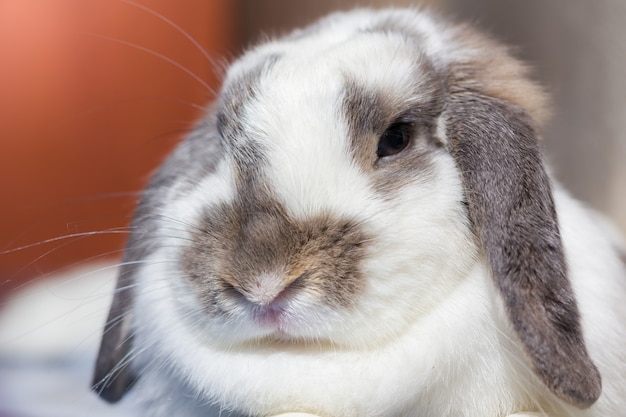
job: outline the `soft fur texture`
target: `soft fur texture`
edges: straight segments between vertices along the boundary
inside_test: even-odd
[[[363,10],[333,15],[305,29],[255,47],[230,67],[220,97],[193,134],[183,142],[154,177],[140,202],[96,368],[95,388],[107,400],[130,404],[146,416],[270,416],[285,415],[350,416],[491,417],[536,415],[618,417],[626,410],[626,274],[622,248],[599,219],[552,183],[542,164],[537,134],[545,117],[545,99],[540,89],[526,78],[526,70],[503,47],[465,25],[452,25],[425,11]],[[381,137],[408,141],[389,144],[381,155]]]

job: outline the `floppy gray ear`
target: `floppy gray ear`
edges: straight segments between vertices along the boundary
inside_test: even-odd
[[[588,355],[583,338],[576,301],[569,281],[549,179],[543,165],[533,121],[523,109],[511,103],[473,92],[458,92],[451,96],[445,113],[448,145],[462,176],[469,217],[490,266],[494,282],[504,302],[510,323],[520,340],[536,374],[547,387],[562,400],[581,408],[586,408],[596,401],[601,391],[601,377]]]
[[[131,309],[133,302],[133,288],[131,278],[133,274],[133,265],[125,264],[119,274],[114,297],[104,329],[100,348],[96,362],[92,385],[92,389],[102,398],[109,402],[115,402],[121,399],[134,383],[137,378],[129,368],[132,340],[132,335],[130,331],[131,317]]]

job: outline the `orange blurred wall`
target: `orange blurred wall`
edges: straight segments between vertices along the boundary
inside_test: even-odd
[[[0,296],[7,294],[21,282],[86,260],[120,256],[125,234],[137,196],[152,171],[202,114],[202,107],[213,98],[219,82],[219,65],[237,49],[235,1],[220,1],[122,0],[21,0],[0,2]],[[177,25],[209,52],[212,62],[172,24]]]

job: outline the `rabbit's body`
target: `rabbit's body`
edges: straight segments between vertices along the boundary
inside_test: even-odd
[[[595,217],[561,190],[552,191],[539,157],[535,131],[543,117],[543,96],[503,48],[465,27],[451,26],[426,13],[406,10],[361,11],[334,16],[285,38],[259,46],[232,65],[214,111],[165,163],[144,195],[137,214],[97,368],[96,381],[105,398],[117,401],[138,377],[128,397],[149,416],[217,414],[232,409],[235,415],[275,416],[282,413],[303,412],[323,416],[503,416],[543,410],[554,416],[620,416],[626,405],[626,269],[623,252]],[[594,362],[603,378],[603,395]]]

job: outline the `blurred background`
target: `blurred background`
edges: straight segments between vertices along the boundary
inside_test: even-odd
[[[119,258],[137,195],[156,166],[202,114],[204,105],[213,99],[225,66],[247,46],[267,35],[279,35],[331,11],[351,8],[357,5],[380,6],[417,4],[409,1],[292,0],[131,0],[57,0],[50,2],[25,0],[0,2],[0,256],[0,299],[25,282],[82,262]],[[545,132],[545,145],[557,176],[576,195],[609,216],[626,231],[626,82],[626,3],[622,0],[539,0],[513,1],[491,0],[433,0],[419,2],[454,18],[471,21],[515,48],[517,55],[532,64],[535,76],[553,95],[554,117]]]

